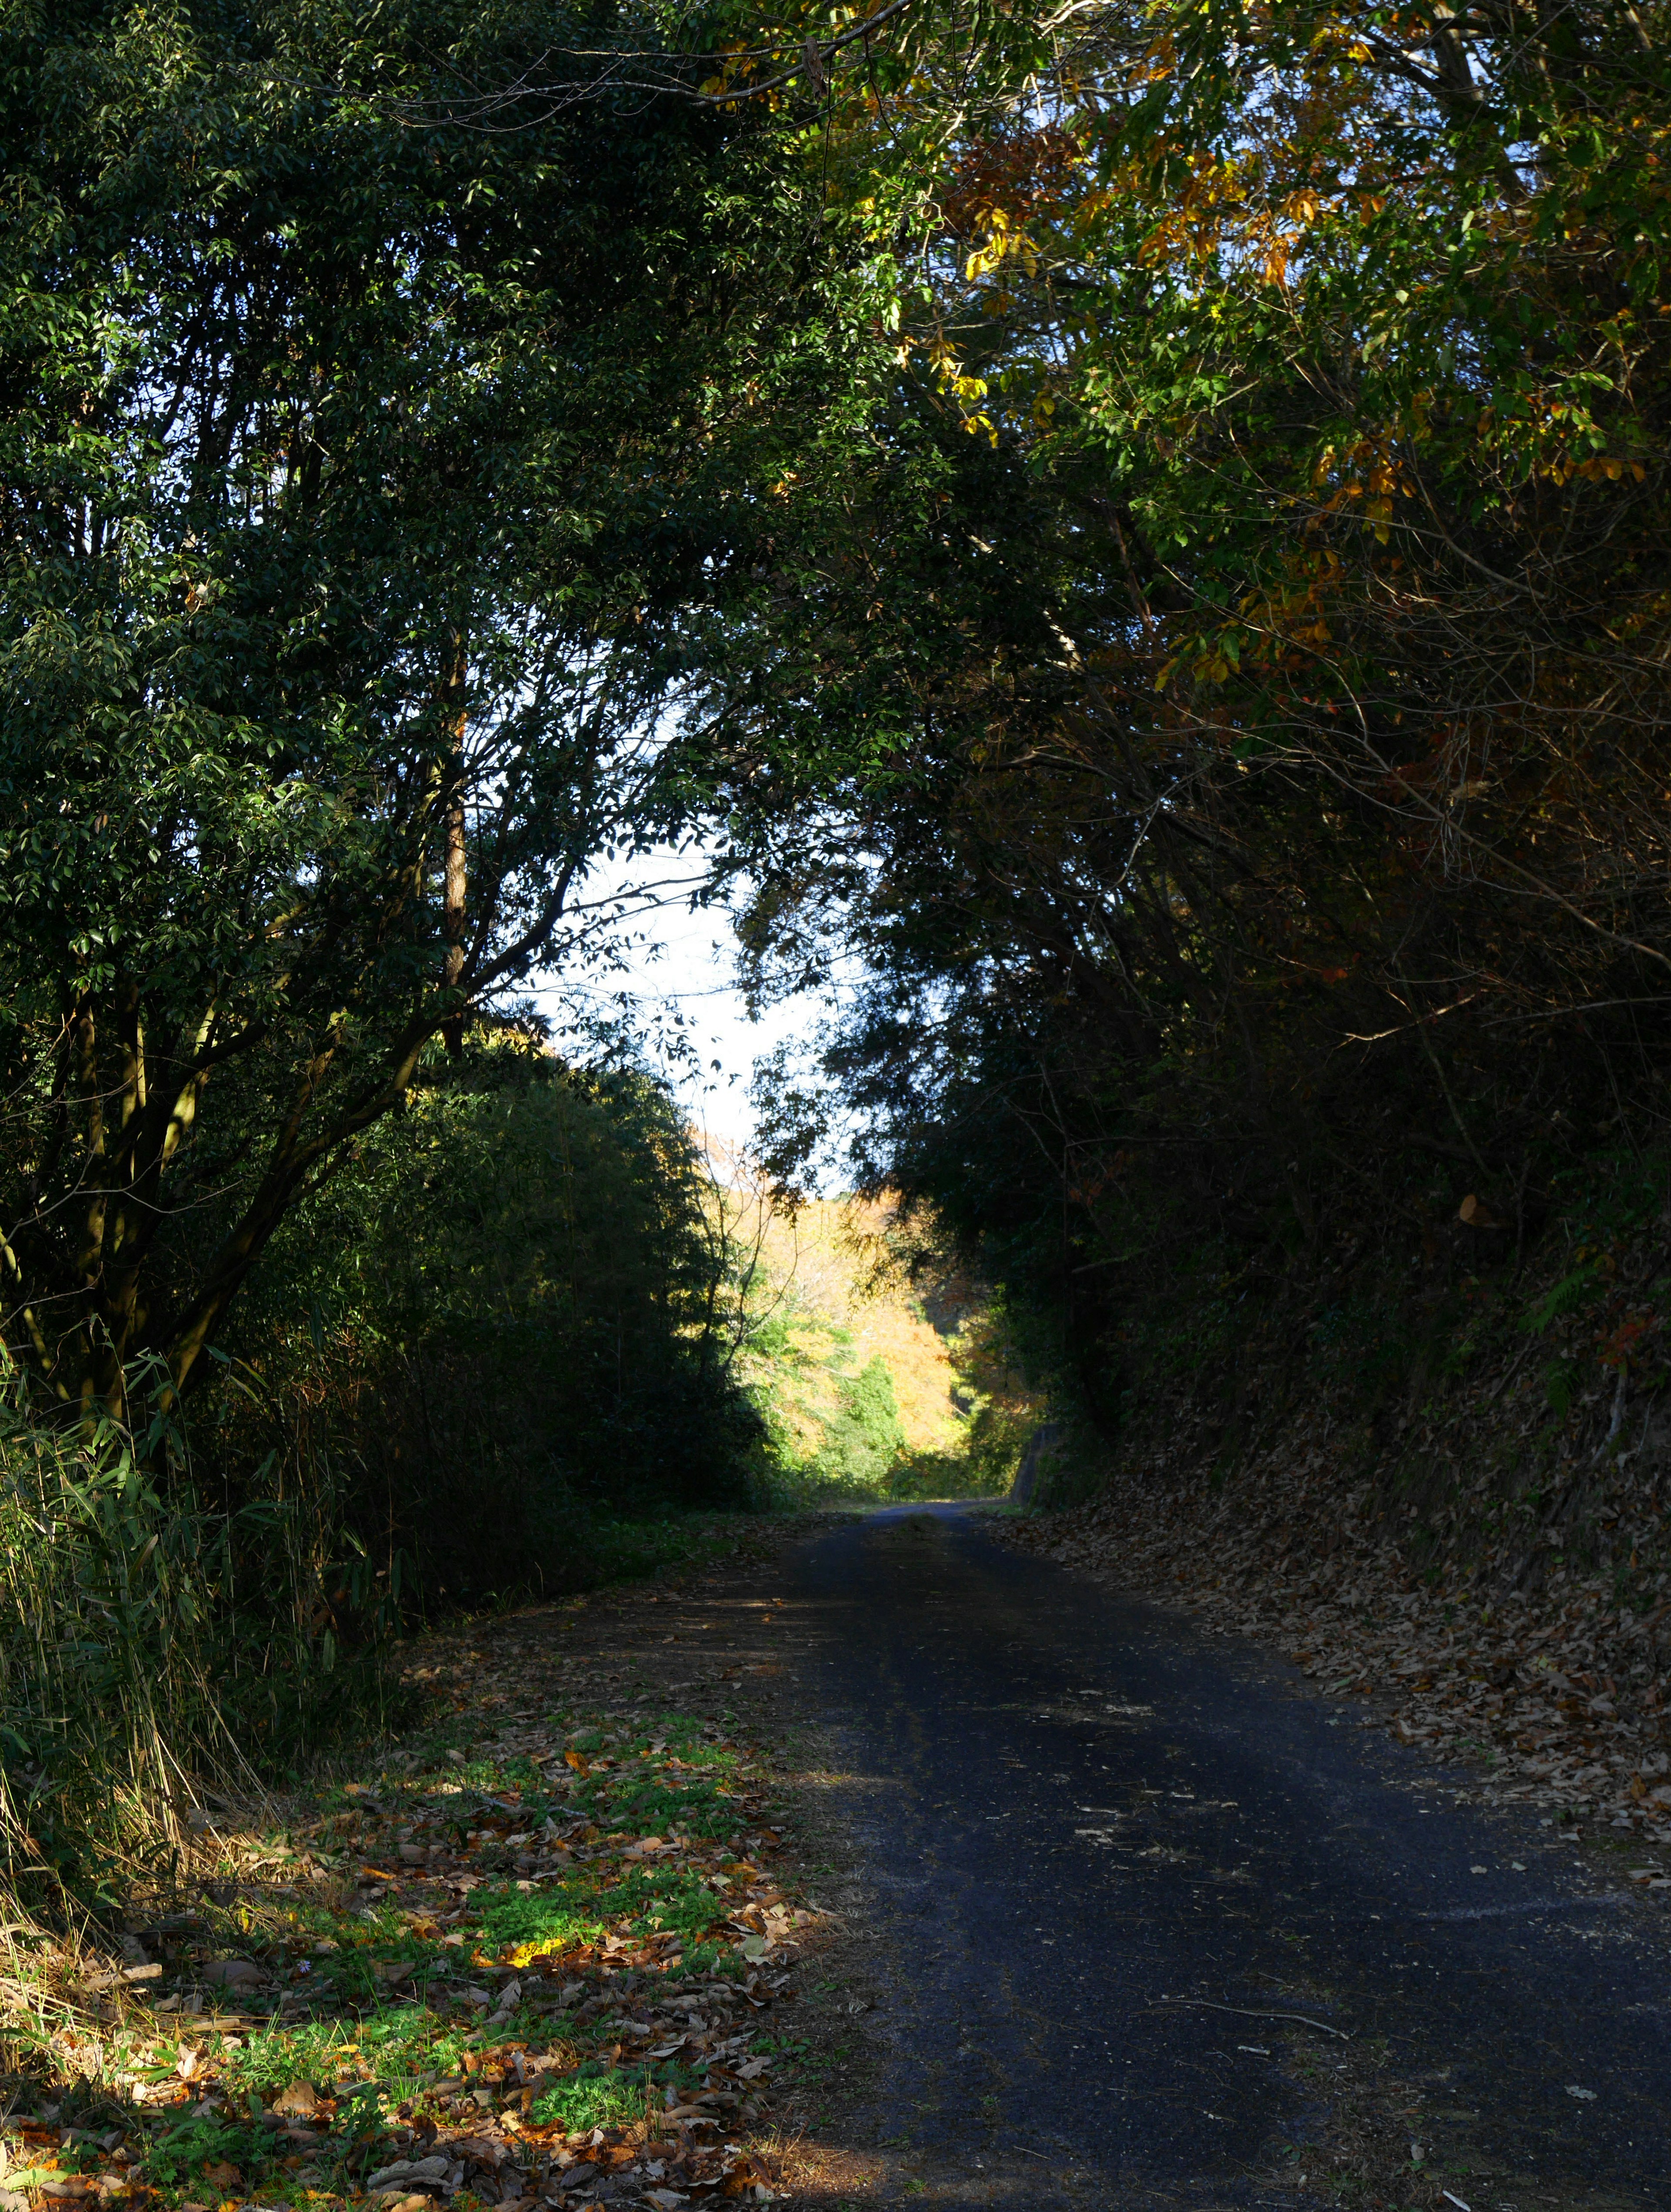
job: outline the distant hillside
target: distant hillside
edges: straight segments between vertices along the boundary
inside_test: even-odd
[[[753,1261],[746,1302],[752,1331],[738,1366],[769,1424],[787,1474],[905,1496],[1003,1488],[1036,1413],[988,1287],[926,1249],[921,1231],[908,1245],[893,1202],[852,1198],[810,1201],[793,1213],[775,1212],[754,1192],[740,1188],[733,1232]]]

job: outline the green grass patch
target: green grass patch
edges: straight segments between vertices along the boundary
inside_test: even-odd
[[[225,2162],[247,2174],[252,2167],[267,2163],[271,2154],[270,2141],[262,2130],[208,2117],[189,2119],[167,2129],[150,2142],[140,2161],[140,2172],[149,2185],[164,2191],[178,2191],[209,2166]]]
[[[699,1876],[677,1866],[633,1869],[613,1880],[599,1881],[583,1870],[535,1893],[483,1888],[476,1894],[486,1941],[502,1952],[526,1948],[555,1953],[596,1940],[607,1932],[639,1941],[657,1934],[676,1934],[684,1943],[684,1971],[708,1971],[732,1947],[713,1929],[727,1915],[727,1903]]]
[[[287,2205],[295,2193],[281,2166],[285,2142],[261,2123],[262,2109],[301,2080],[342,2094],[317,2179],[337,2186],[342,2157],[356,2143],[381,2158],[380,2141],[441,2081],[449,2112],[458,2107],[457,2083],[487,2068],[483,2044],[552,2033],[552,1981],[536,1973],[519,2013],[490,2022],[423,2001],[448,1982],[472,1979],[475,1949],[501,1960],[583,1948],[613,1936],[631,1942],[675,1936],[659,1948],[668,1979],[734,1967],[739,1951],[725,1922],[738,1899],[673,1854],[646,1863],[607,1857],[555,1869],[535,1887],[517,1887],[507,1870],[473,1891],[467,1916],[446,1916],[453,1941],[442,1943],[433,1897],[406,1910],[396,1896],[370,1910],[311,1899],[263,1921],[258,1942],[248,1922],[222,1930],[282,1974],[305,1958],[307,1984],[349,2008],[343,2015],[252,2028],[239,2047],[214,2046],[212,2082],[230,2101],[221,2114],[155,2119],[137,2173],[167,2206],[231,2190],[216,2166],[232,2166],[265,2204]],[[398,1873],[399,1844],[447,1834],[459,1849],[474,1834],[478,1870],[510,1866],[501,1844],[520,1830],[537,1833],[549,1809],[614,1832],[680,1832],[695,1842],[731,1838],[749,1816],[740,1794],[757,1787],[741,1750],[720,1738],[725,1721],[680,1714],[612,1716],[594,1711],[553,1714],[549,1724],[593,1765],[586,1774],[542,1767],[520,1754],[384,1776],[374,1794],[337,1792],[323,1820],[334,1849]],[[698,2076],[678,2060],[620,2066],[610,2056],[617,2032],[606,2014],[586,2027],[563,2021],[575,2070],[546,2085],[534,2118],[572,2133],[629,2124]],[[387,1973],[405,1967],[397,1995]]]
[[[452,2073],[459,2069],[470,2039],[465,2031],[439,2028],[434,2018],[420,2007],[394,2006],[352,2021],[317,2021],[255,2033],[240,2051],[227,2054],[224,2071],[229,2082],[269,2099],[298,2079],[325,2086],[337,2079],[373,2077],[390,2083],[429,2072]]]
[[[643,2117],[653,2092],[652,2076],[647,2069],[586,2065],[555,2083],[533,2105],[532,2117],[541,2125],[560,2124],[571,2133],[629,2124]]]
[[[501,1889],[479,1889],[473,1902],[481,1915],[484,1942],[503,1952],[530,1946],[553,1952],[599,1940],[608,1929],[603,1910],[603,1887],[579,1872],[557,1884],[549,1884],[532,1894]]]
[[[611,1746],[611,1767],[578,1778],[565,1796],[568,1808],[604,1826],[629,1827],[642,1833],[677,1826],[703,1839],[720,1840],[736,1829],[742,1812],[730,1794],[744,1778],[741,1758],[733,1747],[708,1741],[692,1722],[669,1717],[653,1728],[638,1723],[630,1739]],[[604,1731],[595,1727],[578,1733],[573,1747],[588,1759],[604,1753],[606,1741]],[[683,1762],[679,1770],[671,1772],[663,1762],[671,1758]]]

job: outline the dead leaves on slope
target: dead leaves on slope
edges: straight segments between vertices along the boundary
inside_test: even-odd
[[[1091,1503],[1001,1527],[1011,1542],[1194,1611],[1209,1627],[1276,1644],[1327,1695],[1361,1698],[1401,1741],[1487,1770],[1494,1795],[1545,1804],[1653,1844],[1671,1844],[1671,1753],[1662,1640],[1671,1646],[1671,1597],[1645,1613],[1616,1601],[1613,1577],[1555,1565],[1541,1590],[1504,1594],[1490,1577],[1421,1578],[1322,1420],[1299,1420],[1230,1484],[1219,1485],[1186,1435],[1161,1463],[1122,1473]]]

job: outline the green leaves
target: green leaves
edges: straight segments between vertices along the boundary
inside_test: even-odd
[[[123,1356],[154,1343],[185,1378],[283,1213],[355,1134],[404,1097],[426,1039],[550,964],[588,965],[596,924],[574,901],[597,854],[680,830],[705,788],[658,736],[654,717],[722,574],[739,492],[820,381],[872,279],[805,244],[805,185],[787,180],[778,126],[605,95],[588,75],[636,19],[435,10],[253,0],[222,19],[67,17],[12,28],[1,104],[9,222],[0,246],[0,462],[9,517],[0,610],[0,848],[15,1175],[0,1204],[27,1298],[58,1300],[64,1331],[32,1349],[51,1387],[119,1394]],[[538,56],[547,93],[487,131],[459,111],[459,85],[514,86]],[[170,1223],[213,1192],[221,1237],[170,1242]],[[464,866],[463,908],[444,909],[448,854]],[[54,1134],[36,1107],[64,1102]]]

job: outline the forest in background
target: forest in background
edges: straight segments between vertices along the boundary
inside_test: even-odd
[[[767,1425],[775,1495],[811,1502],[993,1495],[1008,1490],[1024,1445],[1048,1402],[1029,1379],[1029,1370],[1003,1301],[922,1218],[908,1223],[894,1193],[784,1205],[775,1187],[754,1176],[732,1231],[750,1257],[743,1294],[747,1328],[737,1371]]]
[[[881,1206],[896,1317],[954,1269],[993,1287],[953,1442],[996,1481],[1034,1412],[1060,1415],[1082,1486],[1187,1432],[1222,1486],[1323,1386],[1359,1440],[1338,1492],[1379,1483],[1421,1547],[1508,1510],[1582,1544],[1624,1483],[1656,1529],[1668,1112],[1667,26],[1662,5],[1150,4],[1133,11],[895,0],[872,10],[310,3],[149,13],[89,4],[3,15],[0,610],[0,1246],[6,1353],[5,1836],[31,1900],[93,1896],[110,1853],[167,1847],[197,1774],[284,1771],[375,1709],[379,1639],[427,1605],[472,1605],[655,1558],[702,1514],[834,1481],[876,1495],[933,1481],[940,1450],[911,1395],[921,1330],[788,1267],[781,1224],[751,1243],[606,999],[622,873],[700,842],[758,998],[829,990],[840,1009],[809,1061],[763,1072],[764,1175],[786,1200],[835,1128],[858,1132],[841,1180]],[[1417,1445],[1509,1334],[1542,1422],[1486,1479]],[[1620,1603],[1656,1601],[1654,1536],[1619,1562]]]

